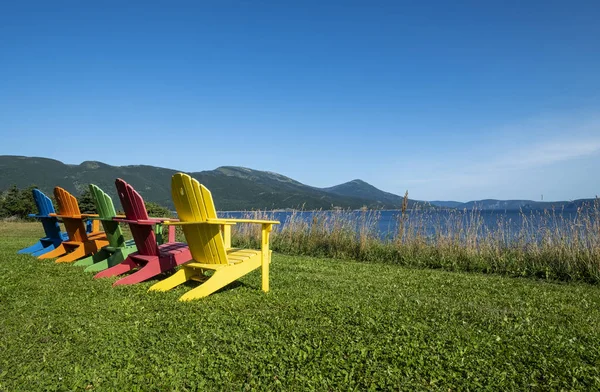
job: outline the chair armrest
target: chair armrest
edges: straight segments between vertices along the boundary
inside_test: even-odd
[[[144,225],[153,225],[157,223],[153,221],[148,221],[132,220],[116,218],[113,218],[113,221],[123,223],[137,224]]]
[[[225,219],[229,222],[238,223],[246,223],[265,224],[280,224],[280,222],[279,221],[269,220],[263,220],[245,219]]]
[[[205,221],[181,221],[177,222],[169,221],[162,222],[166,225],[180,225],[203,224],[230,225],[234,225],[238,223],[252,223],[265,225],[270,224],[280,224],[280,221],[263,220],[241,219],[218,219],[209,219]]]
[[[179,221],[178,219],[174,218],[156,218],[150,217],[149,219],[145,220],[138,220],[138,222],[142,222],[145,224],[151,223],[154,224],[162,224],[166,221],[175,221],[175,222]]]
[[[165,221],[173,221],[177,222],[180,220],[176,218],[169,218],[159,217],[157,218],[153,217],[149,217],[149,220],[153,220],[159,222],[157,223],[161,223]]]
[[[83,219],[100,220],[99,215],[97,214],[90,214],[70,215],[62,215],[54,213],[50,213],[49,216],[63,219],[67,218],[68,219]]]
[[[231,220],[217,219],[210,219],[206,221],[164,221],[163,224],[168,225],[175,225],[173,226],[182,225],[206,224],[223,225],[235,225],[235,223],[230,221]]]
[[[96,220],[101,220],[99,221],[106,220],[104,221],[109,220],[109,221],[113,219],[112,218],[106,219],[107,218],[102,218],[98,216],[86,216],[87,219],[95,221]]]
[[[121,215],[116,217],[115,217],[111,220],[118,222],[129,223],[136,224],[145,225],[166,224],[164,223],[170,219],[168,218],[151,218],[144,220],[136,220],[126,219],[120,218],[123,216]],[[177,219],[173,219],[173,221],[177,222],[178,220]]]
[[[63,219],[67,218],[68,219],[86,219],[81,216],[83,215],[61,215],[54,213],[50,213],[49,216]]]

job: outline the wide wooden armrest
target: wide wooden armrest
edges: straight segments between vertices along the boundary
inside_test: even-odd
[[[121,218],[121,216],[120,216],[113,218],[113,221],[127,223],[138,224],[143,225],[147,225],[164,224],[165,222],[171,220],[168,218],[150,218],[146,220],[130,220],[125,218],[125,219]],[[178,221],[177,219],[170,219],[172,220],[176,222]]]
[[[116,217],[117,218],[127,218],[123,215],[124,216],[114,216],[110,218],[104,218],[97,215],[93,215],[89,214],[91,215],[86,215],[87,219],[97,221],[95,220],[104,221],[114,221]]]
[[[28,214],[28,217],[37,218],[49,218],[49,215],[32,214]]]
[[[113,221],[123,223],[127,223],[145,225],[153,225],[157,223],[153,221],[151,221],[133,220],[117,218],[113,218]]]
[[[164,224],[167,225],[181,225],[204,224],[229,225],[234,225],[238,223],[244,223],[267,224],[280,224],[280,221],[263,220],[243,219],[222,219],[216,218],[218,219],[209,219],[205,221],[187,221],[179,222],[165,221]]]
[[[50,213],[49,216],[63,219],[67,218],[68,219],[100,219],[98,214],[90,214],[70,215],[61,215],[54,213]]]
[[[180,220],[176,218],[158,218],[150,217],[149,220],[153,220],[158,222],[156,223],[162,223],[166,221],[174,222],[178,222]]]
[[[164,221],[161,220],[149,219],[145,220],[138,220],[136,221],[140,224],[148,224],[152,225],[156,224],[160,224]]]
[[[228,225],[235,225],[235,222],[229,221],[231,220],[219,219],[210,219],[206,221],[164,221],[163,224],[168,225],[183,225],[204,224]]]
[[[54,213],[50,213],[49,216],[50,216],[63,219],[67,218],[68,219],[82,219],[82,215],[61,215]]]
[[[238,223],[247,223],[266,224],[280,224],[280,222],[279,221],[265,220],[243,219],[225,219],[229,222]]]

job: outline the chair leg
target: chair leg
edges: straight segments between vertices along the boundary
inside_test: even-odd
[[[40,240],[38,242],[33,245],[22,249],[17,252],[17,254],[29,254],[37,252],[44,249],[44,247]]]
[[[127,285],[136,284],[142,282],[155,276],[169,269],[162,266],[159,260],[149,262],[144,266],[138,270],[127,276],[116,281],[112,286]]]
[[[59,258],[54,262],[59,263],[63,263],[72,262],[81,258],[85,256],[86,256],[86,252],[85,247],[82,243],[80,246],[78,246],[70,252],[63,256]]]
[[[174,274],[150,287],[148,291],[167,291],[174,288],[179,285],[184,283],[189,280],[194,276],[200,274],[200,271],[191,268],[187,268],[183,266],[176,272]]]
[[[88,257],[81,259],[74,263],[75,266],[79,266],[86,267],[100,262],[110,257],[111,253],[104,249],[100,249],[98,252]]]
[[[224,287],[230,283],[240,278],[260,266],[260,259],[256,260],[251,260],[235,265],[231,265],[218,270],[204,283],[198,287],[191,290],[179,298],[180,301],[187,301],[205,297]]]
[[[53,250],[39,256],[38,258],[41,259],[46,259],[59,257],[67,253],[67,251],[64,245],[65,244],[61,244]]]
[[[55,249],[56,247],[55,243],[50,245],[38,251],[31,253],[32,256],[40,258],[38,257],[42,255],[43,255]]]
[[[94,276],[94,279],[117,276],[130,271],[140,266],[131,257],[127,257],[123,262],[114,266],[104,270],[98,273]]]
[[[124,260],[131,254],[137,252],[137,248],[134,246],[124,246],[126,247],[118,248],[115,252],[108,260],[109,269],[111,267],[119,264]]]
[[[91,265],[86,268],[83,272],[99,272],[107,269],[117,265],[123,262],[127,258],[128,254],[134,252],[125,252],[126,248],[117,248],[114,253],[105,259]]]
[[[77,261],[72,265],[80,267],[86,267],[94,264],[94,256],[96,256],[96,255],[101,253],[99,252],[98,252],[98,253],[81,259]]]
[[[108,264],[108,258],[104,260],[100,261],[87,266],[84,270],[84,272],[89,272],[87,273],[94,272],[98,272],[103,271],[109,268],[110,267]]]

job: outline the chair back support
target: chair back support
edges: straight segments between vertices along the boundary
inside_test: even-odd
[[[90,184],[89,187],[97,212],[101,220],[107,238],[111,247],[121,247],[124,245],[125,241],[123,234],[118,222],[112,220],[116,215],[116,211],[112,200],[108,194],[107,194],[94,184]]]
[[[124,209],[127,220],[133,221],[142,220],[148,220],[149,218],[143,199],[133,187],[121,179],[117,179],[115,183],[121,203]],[[151,225],[145,224],[138,224],[129,222],[130,229],[140,255],[148,255],[159,256],[159,251],[155,234]]]
[[[86,231],[85,222],[81,219],[81,215],[77,199],[67,191],[60,187],[54,187],[54,195],[57,201],[59,213],[61,215],[70,241],[86,242],[88,238]]]
[[[34,201],[38,210],[38,214],[41,222],[43,226],[46,237],[51,238],[60,238],[60,228],[57,218],[48,216],[51,213],[56,213],[51,199],[38,189],[34,189],[32,190]]]
[[[56,213],[51,199],[38,189],[34,189],[32,190],[34,201],[38,210],[39,215],[48,215],[51,213]]]
[[[183,222],[189,221],[200,222],[217,218],[216,211],[210,191],[196,180],[187,175],[179,172],[172,177],[171,188],[172,196],[179,219]],[[185,237],[194,260],[204,263],[213,264],[228,264],[224,243],[220,231],[220,226],[213,224],[200,224],[198,225],[182,225]]]

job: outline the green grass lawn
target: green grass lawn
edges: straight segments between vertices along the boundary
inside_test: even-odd
[[[63,390],[274,390],[295,390],[438,389],[442,390],[519,389],[600,389],[600,287],[582,284],[560,284],[495,276],[409,269],[392,265],[273,255],[270,294],[260,292],[260,273],[256,271],[206,299],[185,303],[176,301],[190,287],[184,287],[165,293],[146,293],[152,281],[135,286],[111,288],[114,279],[94,280],[80,268],[16,254],[17,250],[34,242],[41,234],[39,224],[0,223],[0,391]]]

